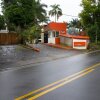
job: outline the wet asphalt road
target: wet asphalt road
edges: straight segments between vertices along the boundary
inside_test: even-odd
[[[42,87],[59,80],[78,72],[79,72],[84,69],[94,65],[96,66],[97,67],[90,70],[92,72],[88,72],[88,74],[87,74],[81,77],[79,75],[79,78],[74,77],[73,76],[74,80],[58,88],[46,93],[43,95],[37,98],[37,100],[100,100],[100,56],[100,51],[92,53],[88,54],[84,54],[67,58],[65,58],[49,62],[31,66],[27,68],[18,69],[14,70],[10,70],[2,72],[0,72],[0,100],[15,100],[15,98],[16,98],[31,92]],[[18,99],[21,100],[33,100],[26,97],[25,99]],[[55,87],[54,88],[59,85],[57,84],[53,86]],[[30,98],[34,95],[32,93],[32,95],[28,97]],[[52,88],[47,88],[47,90],[50,90]],[[95,64],[99,63],[98,65],[96,65]],[[64,82],[60,83],[63,84]],[[40,92],[41,91],[37,92],[40,93]],[[34,94],[35,95],[38,93]]]
[[[3,71],[8,69],[11,68],[20,67],[18,66],[23,65],[33,63],[41,62],[54,59],[59,58],[66,56],[67,58],[67,56],[71,56],[82,53],[83,52],[85,51],[73,50],[67,50],[59,49],[51,47],[41,44],[38,44],[34,47],[38,47],[40,50],[40,52],[36,52],[30,49],[25,48],[19,45],[12,45],[0,46],[0,71]]]

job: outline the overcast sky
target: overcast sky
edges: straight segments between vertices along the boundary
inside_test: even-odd
[[[72,18],[76,18],[77,17],[65,16],[67,15],[78,16],[79,12],[80,13],[82,9],[80,6],[81,0],[41,0],[41,3],[44,3],[48,5],[47,11],[49,11],[51,9],[50,6],[51,5],[55,4],[59,4],[61,9],[62,9],[63,13],[63,14],[67,14],[65,15],[64,15],[58,19],[60,20],[58,21],[67,21],[67,22],[71,20]],[[54,21],[54,18],[51,18],[51,21]],[[1,8],[0,9],[0,14],[1,12]],[[0,4],[1,2],[1,0],[0,0]],[[1,4],[0,6],[1,7]]]
[[[80,4],[82,0],[41,0],[42,3],[44,3],[48,5],[48,10],[47,8],[48,12],[51,8],[50,9],[50,5],[57,4],[59,4],[61,9],[62,9],[63,13],[63,14],[67,14],[65,15],[64,15],[58,19],[60,20],[58,21],[67,21],[67,22],[71,20],[73,19],[71,18],[76,18],[78,17],[65,16],[67,15],[78,16],[79,12],[80,13],[82,9],[80,6]],[[54,21],[54,18],[52,18],[50,19]]]

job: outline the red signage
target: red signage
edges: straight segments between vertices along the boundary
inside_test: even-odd
[[[86,46],[86,42],[74,42],[74,46]]]

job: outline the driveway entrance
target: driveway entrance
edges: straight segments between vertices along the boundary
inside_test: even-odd
[[[54,61],[53,60],[65,57],[67,57],[75,55],[82,53],[82,51],[76,50],[66,50],[50,47],[49,46],[42,44],[36,44],[36,47],[40,49],[40,52],[37,52],[33,50],[25,48],[19,45],[10,45],[0,46],[0,69],[1,71],[4,70],[11,68],[13,68],[19,66],[30,64],[34,64],[42,62],[50,61]]]

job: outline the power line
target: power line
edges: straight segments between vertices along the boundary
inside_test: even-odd
[[[74,17],[79,17],[77,16],[69,15],[65,14],[62,14],[62,15]]]

